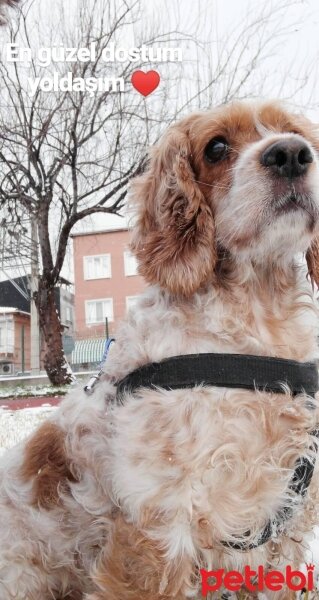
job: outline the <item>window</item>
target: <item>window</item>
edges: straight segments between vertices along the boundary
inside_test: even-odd
[[[106,255],[86,256],[84,258],[84,277],[86,280],[107,278],[111,278],[111,254],[104,254]]]
[[[129,310],[135,306],[139,298],[139,296],[127,296],[126,299],[126,310]]]
[[[124,254],[124,268],[125,276],[133,276],[138,274],[137,269],[137,262],[134,256],[129,251],[125,251]]]
[[[0,319],[0,353],[14,353],[14,324],[12,316],[7,318],[5,317]]]
[[[65,317],[67,322],[72,322],[73,320],[73,311],[71,306],[67,305],[66,304],[65,311]]]
[[[107,317],[109,321],[114,321],[113,312],[113,298],[107,298],[105,299],[100,299],[87,301],[85,302],[86,324],[88,325],[95,324],[104,323]]]

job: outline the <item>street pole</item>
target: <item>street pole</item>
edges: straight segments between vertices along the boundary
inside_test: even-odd
[[[105,335],[107,340],[109,337],[109,330],[108,319],[109,318],[105,317]]]
[[[30,332],[31,340],[31,374],[35,375],[40,373],[40,341],[39,324],[38,313],[34,299],[34,293],[38,291],[39,268],[38,245],[38,238],[37,223],[35,218],[33,215],[31,218],[31,280],[30,284],[31,290],[30,306],[31,318],[31,328]]]
[[[21,327],[21,370],[23,374],[25,371],[25,327],[23,324]]]

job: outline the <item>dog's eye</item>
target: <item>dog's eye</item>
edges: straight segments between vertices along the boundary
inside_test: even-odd
[[[204,156],[207,161],[211,163],[215,163],[221,161],[226,157],[229,147],[227,142],[225,138],[220,136],[216,137],[209,141],[205,148],[204,152]]]

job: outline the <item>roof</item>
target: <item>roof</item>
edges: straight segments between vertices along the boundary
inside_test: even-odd
[[[94,235],[113,233],[120,232],[129,231],[129,227],[124,227],[120,228],[108,229],[100,230],[75,233],[72,233],[70,237],[72,238],[84,236],[96,236]]]
[[[30,313],[19,309],[15,307],[1,307],[0,305],[0,314],[7,314],[16,313],[23,314],[29,316],[30,316]]]
[[[61,276],[59,276],[58,281],[61,284],[70,285],[74,285],[73,282]]]

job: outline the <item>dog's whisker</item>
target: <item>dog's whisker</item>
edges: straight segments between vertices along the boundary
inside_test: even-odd
[[[197,183],[211,187],[217,189],[226,190],[229,188],[226,186],[222,186],[218,184],[211,184],[207,182],[202,181],[197,179],[193,179],[193,177],[191,180],[196,183]]]

